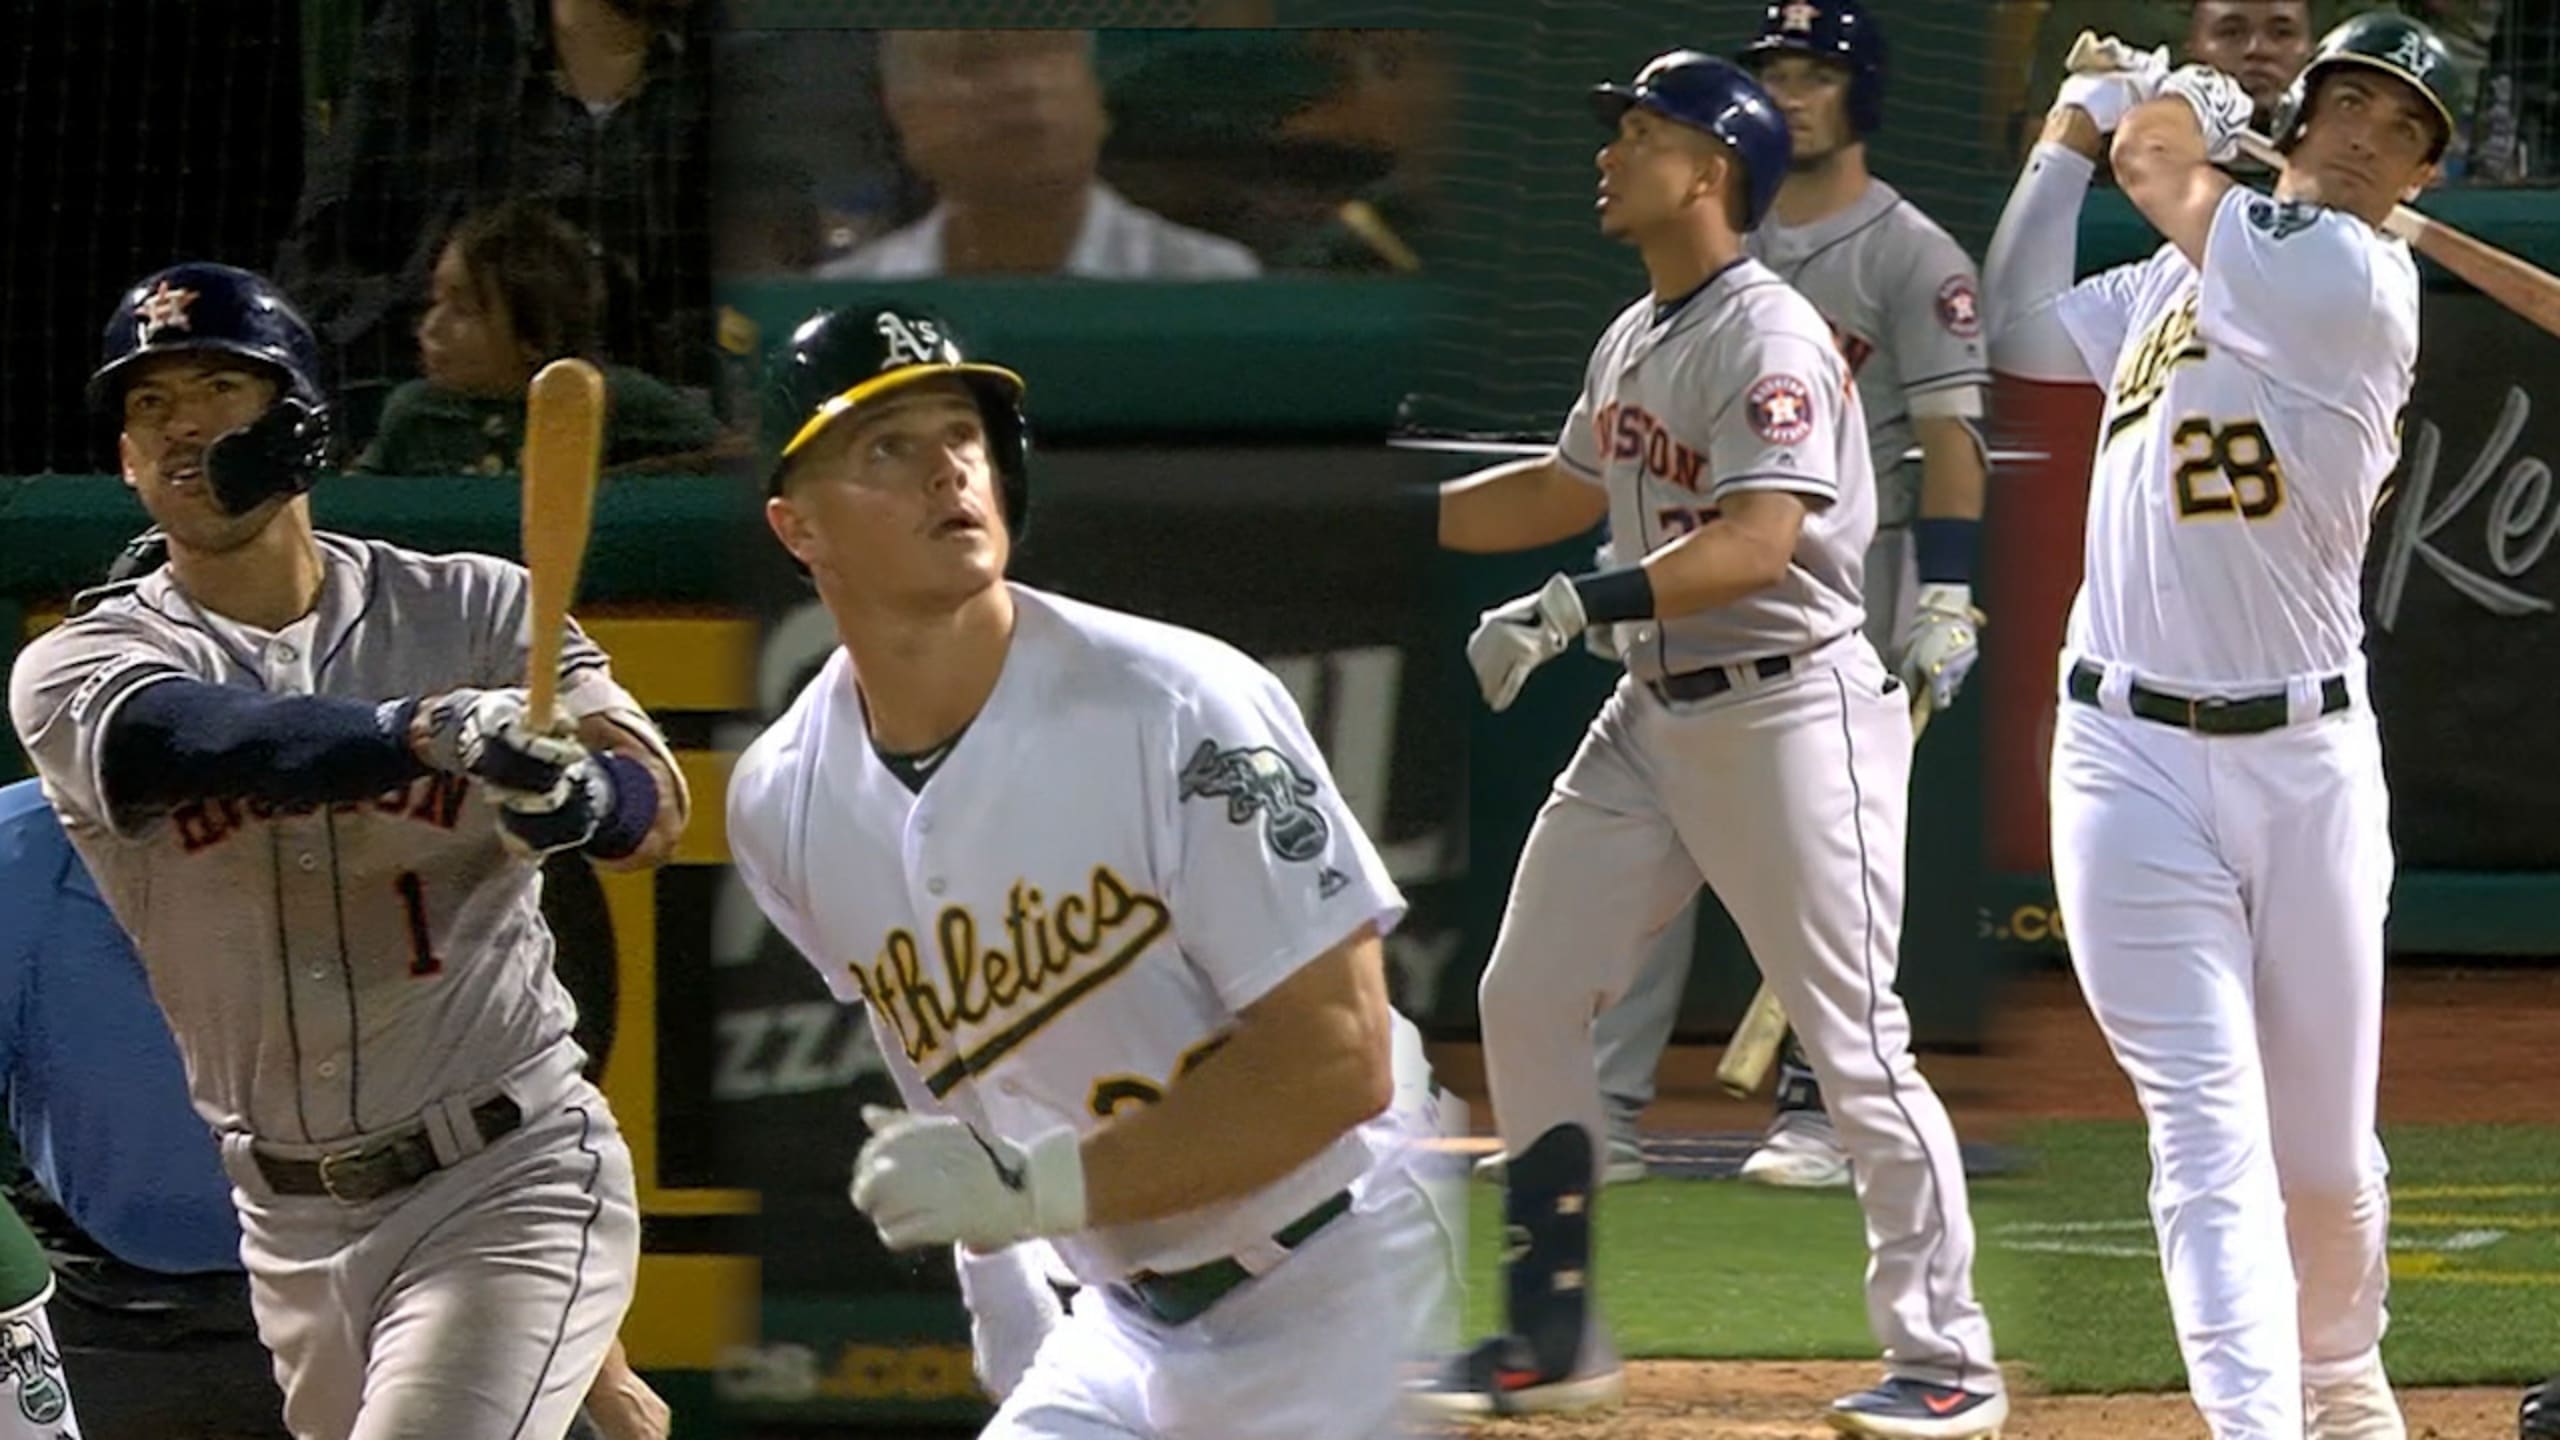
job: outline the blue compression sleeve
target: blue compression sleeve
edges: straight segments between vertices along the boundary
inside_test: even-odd
[[[197,681],[169,680],[147,685],[124,700],[101,743],[101,766],[107,795],[116,806],[154,807],[199,798],[259,799],[287,805],[316,805],[380,795],[430,772],[407,747],[407,730],[416,700],[374,704],[332,697],[278,696]]]

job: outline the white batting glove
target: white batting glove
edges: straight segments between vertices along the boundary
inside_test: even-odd
[[[567,771],[587,754],[575,738],[534,728],[528,721],[523,689],[451,690],[421,701],[411,725],[412,750],[424,764],[439,771],[472,776],[499,791],[531,795],[549,794],[562,785]]]
[[[2183,98],[2195,111],[2206,142],[2208,162],[2219,166],[2240,156],[2240,138],[2248,132],[2254,118],[2255,103],[2235,78],[2205,65],[2191,64],[2174,71],[2161,86],[2161,94]]]
[[[2164,45],[2147,52],[2135,49],[2119,39],[2109,37],[2100,43],[2092,68],[2069,75],[2062,84],[2054,108],[2075,107],[2087,112],[2101,134],[2111,134],[2129,110],[2157,96],[2170,70],[2168,51]]]
[[[988,1394],[1000,1402],[1021,1382],[1041,1344],[1064,1316],[1064,1308],[1046,1273],[1047,1246],[1028,1240],[991,1253],[981,1253],[963,1244],[953,1247],[962,1297],[970,1316],[973,1371]]]
[[[872,1132],[858,1156],[850,1189],[851,1202],[874,1222],[884,1244],[895,1251],[956,1243],[991,1251],[1025,1240],[1084,1229],[1086,1200],[1078,1134],[1066,1126],[1046,1133],[1025,1146],[1000,1137],[986,1138],[958,1119],[866,1106],[861,1114]]]
[[[1600,659],[1614,663],[1623,663],[1625,659],[1627,627],[1613,624],[1589,626],[1581,637],[1587,651]],[[1613,540],[1598,546],[1594,556],[1594,569],[1603,571],[1616,568],[1617,558]]]
[[[1569,578],[1558,573],[1538,591],[1481,614],[1480,623],[1467,642],[1467,655],[1488,706],[1497,713],[1511,706],[1530,673],[1559,654],[1587,628],[1580,600]]]
[[[1950,706],[1979,657],[1979,630],[1988,618],[1972,605],[1969,584],[1925,584],[1920,590],[1912,632],[1900,666],[1901,676],[1914,693],[1926,689],[1933,708],[1942,711]]]

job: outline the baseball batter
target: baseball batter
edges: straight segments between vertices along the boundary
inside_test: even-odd
[[[1877,491],[1876,534],[1864,557],[1866,636],[1910,689],[1939,710],[1951,705],[1978,657],[1981,617],[1970,591],[1985,492],[1985,453],[1979,430],[1989,376],[1983,351],[1974,263],[1944,230],[1867,169],[1865,139],[1881,127],[1887,56],[1880,23],[1858,0],[1772,0],[1759,35],[1736,56],[1770,94],[1788,124],[1793,156],[1766,221],[1744,238],[1744,250],[1804,296],[1831,326],[1858,392]],[[1613,1160],[1628,1147],[1636,1117],[1654,1097],[1654,1073],[1677,1020],[1694,944],[1689,924],[1675,924],[1620,1001],[1597,1020],[1595,1042]],[[1846,1187],[1850,1168],[1801,1047],[1791,1039],[1782,1054],[1773,1122],[1762,1144],[1741,1166],[1745,1180],[1801,1188]]]
[[[2406,1433],[2382,1367],[2388,1202],[2375,1123],[2386,911],[2393,871],[2381,750],[2366,690],[2360,581],[2372,509],[2392,467],[2417,352],[2419,280],[2409,252],[2377,228],[2394,203],[2428,184],[2451,133],[2449,58],[2429,30],[2394,13],[2373,13],[2330,32],[2278,110],[2274,135],[2291,161],[2272,198],[2235,185],[2214,167],[2234,154],[2253,102],[2230,76],[2113,48],[2124,73],[2070,81],[2009,204],[1991,260],[1998,363],[2039,380],[2095,380],[2109,392],[2091,478],[2083,582],[2068,622],[2051,777],[2053,868],[2079,982],[2150,1124],[2152,1214],[2191,1392],[2218,1440],[2367,1440]],[[2072,284],[2076,213],[2106,133],[2118,184],[2166,240],[2151,258]]]
[[[145,279],[116,304],[92,395],[121,421],[122,474],[168,538],[169,564],[36,640],[11,673],[11,716],[64,827],[145,963],[232,1184],[259,1333],[275,1359],[287,1427],[304,1440],[560,1436],[590,1385],[628,1303],[639,1238],[629,1158],[602,1097],[587,1081],[538,905],[539,855],[576,847],[606,865],[655,864],[683,823],[684,790],[662,741],[583,634],[564,645],[560,698],[578,738],[525,715],[519,690],[528,649],[526,575],[485,555],[429,556],[313,530],[305,493],[325,459],[328,423],[310,330],[265,280],[225,266],[187,263]]]
[[[1553,452],[1452,481],[1442,490],[1441,543],[1480,554],[1554,544],[1606,518],[1640,563],[1549,583],[1485,615],[1467,648],[1487,704],[1506,709],[1530,674],[1594,624],[1631,624],[1623,679],[1532,825],[1479,999],[1488,1076],[1508,1160],[1508,1332],[1459,1358],[1431,1393],[1451,1413],[1578,1409],[1614,1402],[1622,1371],[1588,1294],[1599,1118],[1589,1023],[1630,981],[1651,939],[1703,881],[1726,904],[1797,1027],[1857,1171],[1871,1249],[1867,1311],[1887,1357],[1884,1382],[1834,1404],[1828,1419],[1846,1433],[1910,1437],[1995,1435],[2007,1406],[1988,1323],[1971,1292],[1972,1229],[1955,1133],[1908,1050],[1908,1019],[1893,988],[1911,735],[1906,692],[1861,631],[1860,567],[1877,519],[1865,424],[1844,360],[1819,312],[1743,249],[1786,174],[1791,142],[1775,104],[1746,73],[1723,59],[1683,50],[1655,58],[1630,84],[1598,87],[1595,108],[1614,135],[1598,154],[1600,226],[1639,248],[1652,284],[1603,334]]]
[[[1381,943],[1405,904],[1340,795],[1291,698],[1269,671],[1214,639],[1007,583],[1004,572],[1029,494],[1019,376],[967,358],[939,318],[904,306],[819,315],[797,332],[774,365],[770,527],[824,600],[843,645],[740,760],[728,790],[729,837],[737,869],[761,907],[844,1001],[861,1000],[907,1109],[873,1112],[850,1192],[892,1249],[953,1244],[979,1327],[980,1369],[1005,1399],[986,1434],[1013,1439],[1379,1437],[1398,1431],[1398,1368],[1427,1295],[1411,1278],[1448,1264],[1429,1198],[1400,1155]],[[1063,1318],[1044,1313],[1037,1241],[1055,1251],[1082,1287]]]

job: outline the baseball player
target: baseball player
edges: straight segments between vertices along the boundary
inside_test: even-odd
[[[188,1104],[181,1061],[136,957],[33,780],[0,787],[0,1083],[6,1086],[9,1126],[40,1190],[19,1186],[0,1225],[25,1216],[55,1279],[60,1365],[89,1397],[89,1423],[101,1435],[196,1435],[231,1440],[282,1438],[280,1394],[254,1324],[239,1254],[240,1232],[213,1138]],[[619,1345],[608,1356],[573,1436],[665,1440],[667,1409],[628,1366]],[[14,1436],[11,1411],[0,1409],[0,1436]]]
[[[2556,1377],[2528,1391],[2519,1405],[2519,1440],[2560,1440],[2560,1377]]]
[[[1772,0],[1759,35],[1735,56],[1773,97],[1788,125],[1793,156],[1766,221],[1743,239],[1744,249],[1814,304],[1841,346],[1861,402],[1877,492],[1876,536],[1865,555],[1863,590],[1868,638],[1910,688],[1936,710],[1950,706],[1978,657],[1980,615],[1970,591],[1987,478],[1980,426],[1987,384],[1974,263],[1944,230],[1867,169],[1865,139],[1881,126],[1887,52],[1880,26],[1859,0]],[[1636,1118],[1653,1098],[1655,1070],[1677,1020],[1693,947],[1688,925],[1674,925],[1620,1001],[1596,1021],[1595,1046],[1614,1156],[1628,1148]],[[1791,1035],[1782,1055],[1773,1123],[1740,1172],[1747,1181],[1801,1188],[1846,1187],[1850,1167],[1801,1046]]]
[[[2394,868],[2379,740],[2366,689],[2360,581],[2372,512],[2396,454],[2417,351],[2419,279],[2407,247],[2378,229],[2392,205],[2427,185],[2452,131],[2447,53],[2428,29],[2395,13],[2369,13],[2328,33],[2278,110],[2274,136],[2291,163],[2271,197],[2234,184],[2215,167],[2235,154],[2254,105],[2232,77],[2113,46],[2122,72],[2070,81],[2009,202],[1991,257],[1997,363],[2040,381],[2098,381],[2108,392],[2090,485],[2083,583],[2068,619],[2051,777],[2053,869],[2079,983],[2150,1125],[2152,1217],[2192,1395],[2218,1440],[2366,1440],[2406,1433],[2382,1367],[2388,1202],[2376,1114],[2386,907]],[[2152,256],[2073,284],[2076,213],[2107,135],[2118,184],[2166,240]]]
[[[559,1436],[595,1377],[629,1300],[638,1233],[629,1157],[602,1096],[588,1082],[538,906],[538,856],[575,847],[605,865],[652,865],[669,853],[684,818],[685,792],[663,740],[574,626],[563,648],[560,704],[576,731],[525,713],[520,690],[529,637],[525,572],[490,556],[430,556],[313,530],[306,492],[326,457],[328,420],[309,328],[266,280],[229,267],[189,262],[144,279],[116,303],[91,394],[120,424],[122,474],[168,539],[169,564],[39,638],[19,656],[9,684],[12,718],[64,828],[144,962],[231,1182],[257,1325],[283,1389],[285,1426],[302,1439]]]
[[[844,1001],[861,1000],[907,1109],[871,1111],[850,1194],[894,1250],[954,1243],[977,1321],[1030,1326],[1032,1357],[992,1383],[1005,1397],[986,1435],[1011,1439],[1377,1437],[1398,1430],[1398,1367],[1424,1297],[1405,1278],[1447,1254],[1426,1196],[1400,1155],[1381,941],[1405,907],[1277,679],[1217,640],[1008,583],[1004,571],[1029,497],[1020,377],[969,358],[938,317],[899,305],[814,316],[778,356],[769,417],[771,531],[810,578],[843,644],[739,760],[728,789],[729,838],[737,871],[769,917]],[[1037,1240],[1056,1252],[1082,1287],[1062,1319],[1037,1313]]]
[[[1436,1408],[1456,1414],[1593,1408],[1619,1398],[1623,1372],[1588,1292],[1599,1120],[1589,1020],[1616,1000],[1659,928],[1705,882],[1731,912],[1798,1030],[1856,1170],[1871,1248],[1867,1308],[1888,1362],[1880,1385],[1834,1403],[1829,1423],[1848,1434],[1921,1437],[1994,1435],[2008,1410],[1988,1323],[1970,1290],[1973,1235],[1957,1142],[1942,1105],[1915,1066],[1894,981],[1911,734],[1907,693],[1862,632],[1861,565],[1876,528],[1876,498],[1864,418],[1843,357],[1820,313],[1744,250],[1787,175],[1791,140],[1776,103],[1738,66],[1695,51],[1672,51],[1593,97],[1611,138],[1598,155],[1600,228],[1638,247],[1652,286],[1603,333],[1552,454],[1481,471],[1442,488],[1440,543],[1473,553],[1534,549],[1586,531],[1604,516],[1638,562],[1547,584],[1484,615],[1467,649],[1487,704],[1507,709],[1530,674],[1594,625],[1625,624],[1627,671],[1531,827],[1479,999],[1488,1078],[1507,1156],[1508,1331],[1456,1360],[1428,1394]]]

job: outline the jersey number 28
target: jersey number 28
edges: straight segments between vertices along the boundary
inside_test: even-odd
[[[2207,417],[2193,416],[2180,421],[2171,437],[2178,465],[2174,477],[2178,516],[2182,520],[2232,515],[2252,522],[2273,515],[2283,506],[2284,485],[2281,467],[2262,425],[2253,419],[2218,427]]]

